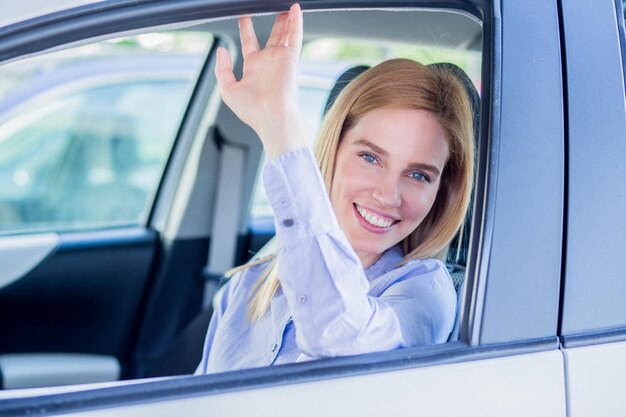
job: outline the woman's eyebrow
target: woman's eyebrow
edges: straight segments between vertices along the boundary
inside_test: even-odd
[[[387,151],[380,147],[365,139],[362,139],[355,141],[354,144],[367,146],[368,147],[378,154],[383,157],[387,157],[389,154]]]
[[[413,163],[409,165],[409,169],[413,169],[424,170],[429,171],[438,176],[440,175],[440,171],[436,166],[428,164],[422,163]]]
[[[355,145],[363,145],[368,147],[378,154],[382,157],[385,158],[389,156],[388,152],[382,148],[365,139],[361,139],[354,142]],[[439,169],[435,166],[430,164],[422,163],[413,163],[408,165],[410,169],[424,170],[429,171],[438,176],[441,174]]]

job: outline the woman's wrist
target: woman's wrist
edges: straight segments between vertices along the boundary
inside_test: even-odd
[[[299,115],[290,117],[286,117],[281,120],[276,120],[266,125],[262,131],[257,132],[263,144],[266,158],[270,160],[282,154],[306,147],[310,145],[310,140],[307,128]]]

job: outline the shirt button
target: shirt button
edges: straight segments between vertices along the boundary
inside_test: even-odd
[[[283,220],[283,225],[287,227],[290,227],[294,225],[294,220],[290,218]]]
[[[299,304],[305,304],[307,301],[307,296],[304,294],[302,294],[298,296],[297,300]]]
[[[272,344],[271,348],[271,352],[275,352],[277,348],[277,344],[275,343],[276,344]]]

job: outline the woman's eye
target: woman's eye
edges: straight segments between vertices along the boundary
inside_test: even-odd
[[[367,153],[363,153],[360,155],[366,162],[371,163],[377,163],[377,159],[374,155]]]
[[[413,179],[419,181],[423,181],[430,182],[430,178],[422,173],[417,171],[414,171],[409,174],[409,176]]]

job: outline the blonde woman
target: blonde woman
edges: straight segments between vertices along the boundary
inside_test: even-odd
[[[268,161],[263,173],[265,186],[276,217],[277,254],[238,268],[218,302],[208,330],[203,357],[196,373],[217,372],[445,342],[455,321],[456,294],[444,264],[434,258],[445,249],[463,222],[471,193],[473,165],[472,117],[467,94],[455,76],[408,60],[389,60],[365,72],[345,88],[327,114],[313,155],[304,123],[297,109],[297,71],[302,40],[302,11],[297,4],[278,16],[265,48],[260,49],[250,18],[239,19],[245,68],[241,80],[235,80],[229,53],[219,48],[216,74],[224,102],[246,123],[255,130],[263,144]]]

